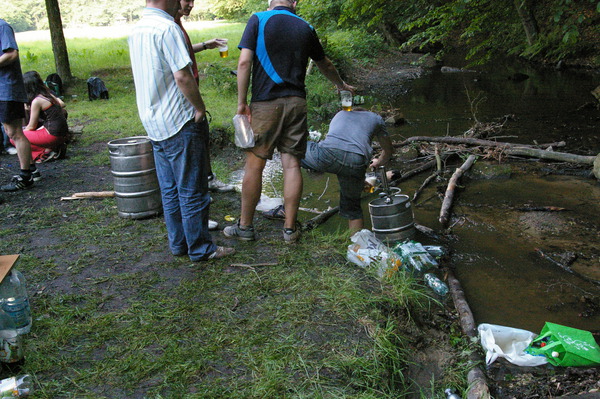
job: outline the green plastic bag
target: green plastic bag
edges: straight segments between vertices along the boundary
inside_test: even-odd
[[[532,355],[543,355],[547,357],[549,363],[556,366],[595,366],[600,365],[600,349],[593,336],[590,332],[547,322],[541,331],[539,336],[533,340],[526,350],[526,352]]]

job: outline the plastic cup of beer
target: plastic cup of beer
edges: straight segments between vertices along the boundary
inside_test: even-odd
[[[340,90],[341,105],[343,110],[346,111],[350,111],[352,110],[353,100],[352,92],[344,90],[342,90],[341,92]]]
[[[225,39],[225,43],[220,46],[219,47],[219,53],[221,58],[225,58],[228,57],[228,47],[227,42]]]

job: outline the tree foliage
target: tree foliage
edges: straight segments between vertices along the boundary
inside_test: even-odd
[[[349,40],[340,40],[340,31],[352,37],[368,38],[401,49],[436,53],[440,56],[459,47],[473,63],[482,63],[500,55],[512,54],[534,59],[560,60],[565,58],[591,55],[600,58],[600,0],[339,0],[303,0],[298,3],[298,13],[314,25],[325,42],[353,43]],[[63,22],[66,27],[81,25],[109,25],[121,20],[132,22],[138,18],[144,5],[143,0],[99,0],[92,2],[85,0],[60,0]],[[245,20],[254,12],[266,10],[267,0],[205,0],[197,3],[191,19],[222,19]],[[43,0],[12,0],[4,8],[4,17],[17,31],[48,28]]]

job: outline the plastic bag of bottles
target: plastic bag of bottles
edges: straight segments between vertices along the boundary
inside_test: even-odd
[[[0,381],[0,398],[22,398],[29,397],[32,393],[32,388],[31,377],[28,375],[22,375],[24,376],[13,377],[7,378]]]
[[[357,265],[365,268],[373,264],[377,266],[377,274],[379,277],[390,276],[401,268],[402,263],[400,259],[394,252],[375,236],[373,232],[367,229],[363,229],[355,233],[351,238],[352,244],[349,245],[347,251],[347,259],[351,262]]]

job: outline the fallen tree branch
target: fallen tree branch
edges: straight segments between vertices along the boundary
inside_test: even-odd
[[[506,154],[511,155],[524,156],[557,161],[573,163],[579,163],[589,165],[593,165],[597,156],[585,156],[544,150],[532,148],[507,148],[505,151]]]
[[[400,177],[396,179],[389,183],[390,186],[396,186],[399,182],[404,181],[408,179],[413,176],[414,176],[434,167],[443,162],[453,154],[451,153],[446,153],[437,158],[431,161],[429,161],[422,165],[416,168],[403,173],[402,173]]]
[[[583,280],[591,283],[596,285],[600,285],[600,281],[590,278],[572,269],[569,265],[576,259],[569,259],[564,263],[556,260],[551,257],[538,248],[535,248],[535,251],[543,258],[549,261],[569,273],[574,275]]]
[[[413,136],[400,143],[394,144],[395,147],[400,147],[415,142],[431,142],[451,144],[460,144],[490,147],[504,147],[508,148],[517,147],[530,148],[534,149],[565,146],[565,142],[559,142],[544,144],[533,144],[531,145],[515,143],[501,142],[491,140],[487,140],[469,137],[462,137],[444,136],[440,137],[418,136]]]
[[[425,180],[421,186],[417,189],[413,195],[412,201],[414,202],[423,189],[433,180],[438,176],[439,176],[439,171],[436,171]]]
[[[477,157],[474,155],[470,155],[464,163],[458,168],[456,170],[452,176],[448,184],[443,202],[441,208],[439,220],[441,224],[445,227],[449,220],[449,215],[457,182],[464,173],[466,171],[472,166],[475,161]]]
[[[328,220],[328,219],[339,211],[339,205],[323,212],[315,217],[303,223],[303,230],[308,231],[313,229]]]
[[[87,199],[102,198],[106,198],[115,197],[115,192],[113,191],[103,191],[99,192],[85,192],[75,193],[73,194],[69,197],[61,197],[61,200],[74,200]]]
[[[230,264],[231,267],[237,267],[250,268],[266,266],[276,266],[279,264],[277,263],[257,263],[255,264]]]
[[[454,275],[450,269],[446,269],[447,280],[449,289],[456,309],[459,315],[460,324],[465,335],[469,337],[477,337],[477,330],[472,312],[469,306],[459,281]],[[474,399],[490,398],[490,394],[485,377],[484,373],[481,366],[477,365],[481,360],[477,357],[477,352],[472,352],[469,357],[473,364],[476,364],[468,373],[467,377],[469,385],[469,389],[467,394],[467,398]]]

